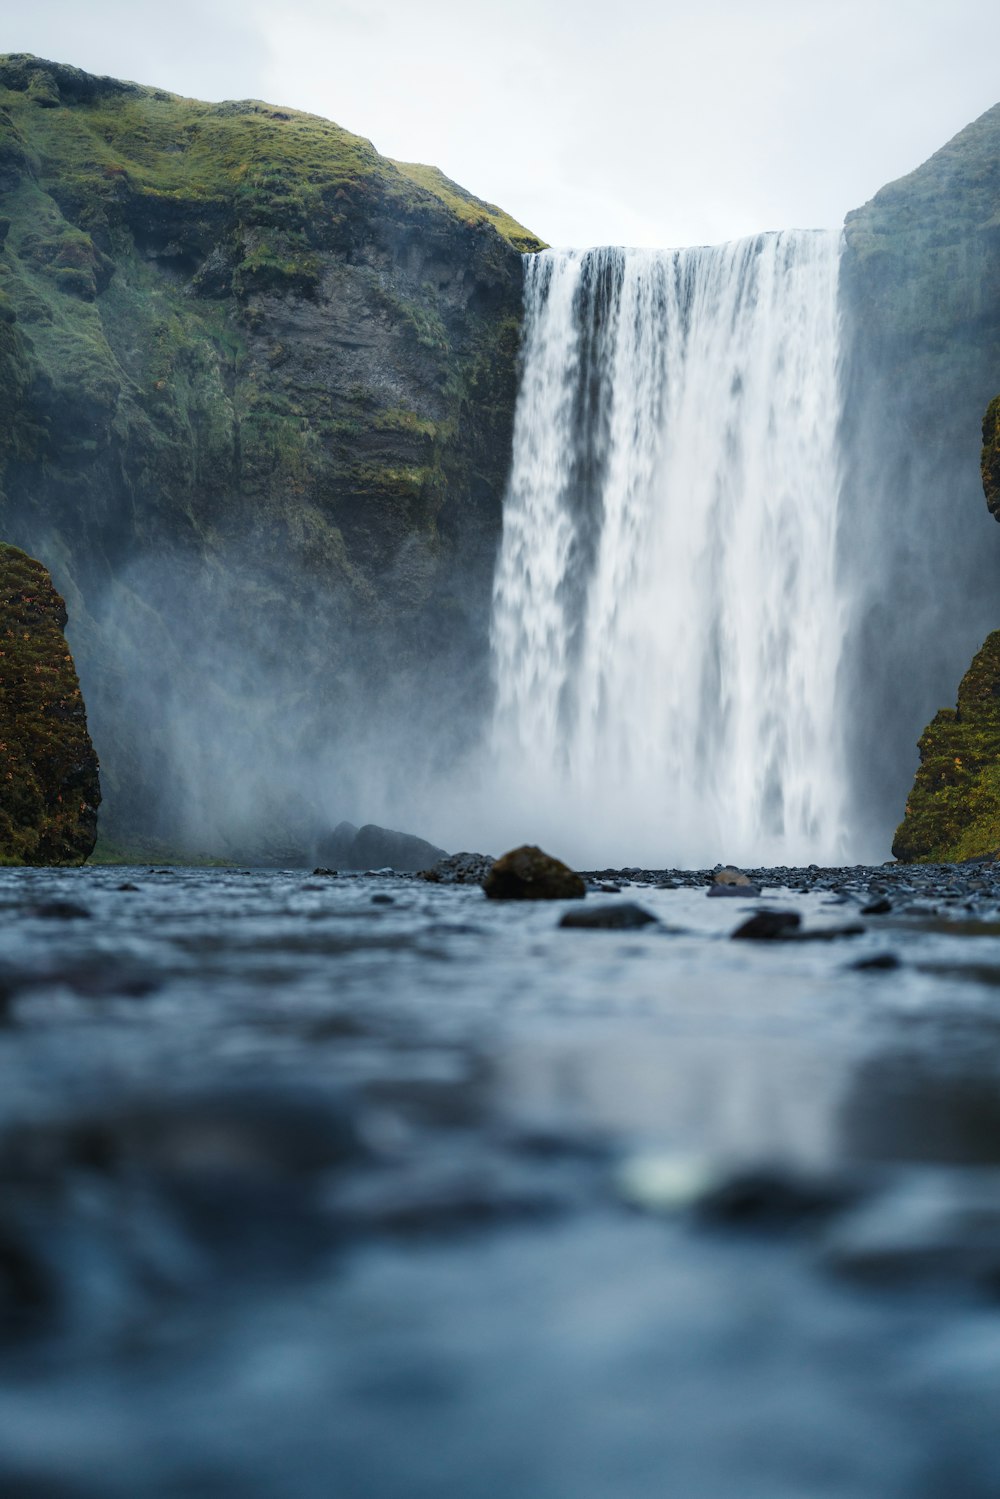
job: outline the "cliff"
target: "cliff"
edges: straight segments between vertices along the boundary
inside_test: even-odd
[[[15,548],[0,544],[0,835],[0,864],[81,864],[94,848],[100,794],[98,763],[87,730],[86,716],[73,662],[63,634],[67,619],[65,606],[44,567]]]
[[[882,857],[913,774],[913,744],[938,705],[948,699],[973,653],[997,623],[1000,594],[1000,536],[983,503],[979,464],[979,416],[995,393],[1000,357],[1000,109],[997,105],[960,133],[913,173],[881,190],[868,205],[846,216],[841,272],[845,359],[844,474],[840,547],[851,577],[859,581],[845,658],[860,663],[853,679],[843,681],[849,760],[856,768],[855,819],[873,832],[868,857]]]
[[[974,658],[959,687],[957,710],[940,709],[919,739],[920,766],[892,847],[898,860],[944,862],[1000,854],[1000,631],[992,632]],[[998,419],[1000,400],[993,400],[984,417],[981,471],[984,491],[991,511],[996,512],[998,467]]]
[[[541,247],[526,230],[430,168],[389,162],[366,141],[325,120],[254,101],[207,104],[19,55],[0,60],[0,534],[44,559],[70,602],[74,648],[104,771],[107,833],[212,848],[288,838],[288,807],[299,807],[299,825],[354,812],[353,787],[338,783],[337,764],[369,768],[373,748],[403,727],[403,752],[415,766],[439,755],[440,725],[472,722],[486,698],[488,601],[510,446],[521,313],[522,251]]]

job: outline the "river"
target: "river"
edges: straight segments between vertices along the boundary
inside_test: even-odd
[[[658,919],[640,930],[563,930],[566,903],[490,903],[480,891],[387,874],[330,878],[294,871],[108,869],[0,871],[0,1493],[16,1499],[508,1499],[821,1499],[992,1499],[1000,1489],[1000,1068],[997,1064],[1000,886],[990,867],[762,871],[763,896],[707,897],[708,873],[633,871],[597,877],[583,907],[604,913],[633,900]],[[731,933],[763,906],[801,915],[793,940],[731,941]]]

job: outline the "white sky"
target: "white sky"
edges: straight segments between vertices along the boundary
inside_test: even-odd
[[[0,52],[23,51],[206,99],[258,97],[324,115],[368,138],[386,155],[433,163],[478,195],[500,204],[545,239],[562,246],[613,243],[669,246],[717,241],[768,228],[836,225],[885,183],[909,171],[1000,97],[1000,7],[995,0],[666,0],[657,5],[631,0],[494,0],[486,5],[472,0],[285,0],[284,5],[255,0],[0,0]]]

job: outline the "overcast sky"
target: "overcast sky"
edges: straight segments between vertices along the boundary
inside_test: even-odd
[[[480,196],[497,202],[551,243],[674,245],[713,242],[768,228],[836,225],[884,183],[904,174],[1000,98],[1000,5],[990,0],[665,0],[658,5],[632,0],[492,0],[329,0],[170,0],[0,0],[0,51],[25,51],[204,99],[257,97],[319,113],[368,138],[387,156],[433,163]]]

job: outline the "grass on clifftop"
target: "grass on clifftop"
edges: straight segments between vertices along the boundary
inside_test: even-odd
[[[0,153],[36,153],[43,177],[58,177],[60,197],[78,223],[87,215],[114,223],[121,196],[141,193],[151,214],[179,206],[234,204],[239,220],[287,235],[286,257],[293,263],[304,257],[319,225],[329,229],[376,188],[398,201],[404,211],[439,203],[464,222],[488,223],[520,251],[544,248],[542,242],[501,210],[478,199],[431,167],[395,163],[379,154],[369,141],[321,117],[251,99],[210,104],[120,80],[93,77],[74,68],[23,54],[0,56],[0,106],[8,113]],[[30,111],[30,143],[17,127],[17,115]]]
[[[548,246],[501,209],[476,197],[444,175],[437,167],[422,164],[394,161],[393,165],[412,182],[430,192],[466,222],[470,224],[489,223],[518,250],[524,253],[533,253]]]

